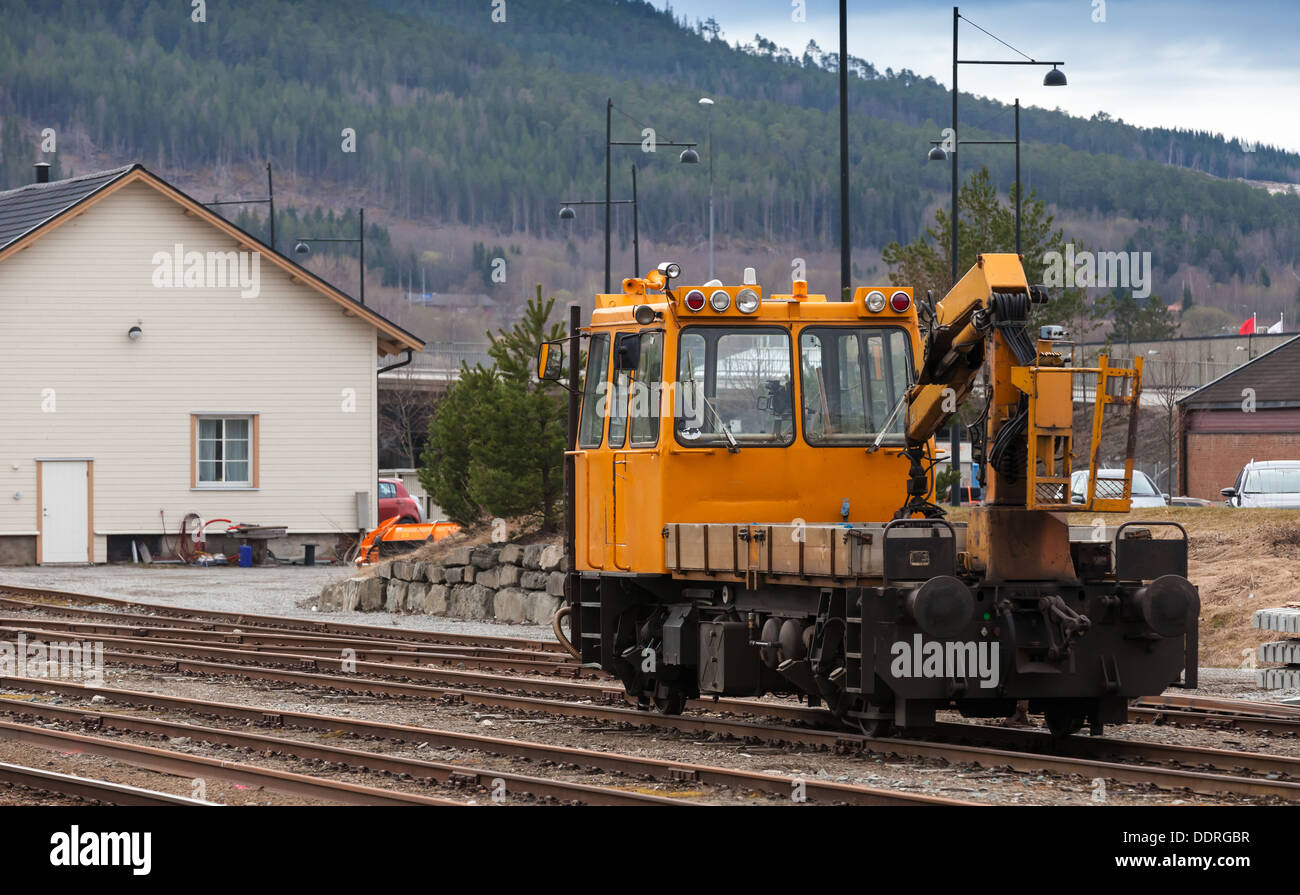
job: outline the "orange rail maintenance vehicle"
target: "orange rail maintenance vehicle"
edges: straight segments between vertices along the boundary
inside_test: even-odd
[[[566,601],[555,628],[575,656],[618,677],[638,704],[676,714],[690,697],[795,694],[871,734],[933,723],[936,710],[952,708],[972,717],[1008,716],[1021,699],[1059,736],[1126,720],[1129,699],[1196,682],[1198,594],[1187,578],[1186,536],[1158,537],[1170,523],[1127,523],[1113,529],[1093,520],[1099,513],[1128,512],[1142,368],[1072,368],[1060,351],[1066,334],[1052,325],[1029,337],[1030,308],[1048,297],[1029,285],[1017,255],[986,253],[941,302],[918,301],[906,287],[862,287],[845,302],[829,302],[797,280],[788,294],[765,294],[749,268],[740,284],[681,285],[676,263],[623,282],[623,292],[598,296],[589,326],[579,328],[579,308],[570,307],[570,338],[539,348],[539,377],[558,381],[585,341],[586,371],[568,370],[570,441],[566,457],[566,546],[571,561]],[[933,501],[934,438],[967,400],[980,410],[971,432],[985,498],[965,523],[948,522]],[[1096,480],[1105,412],[1128,414],[1125,478]],[[1091,443],[1073,445],[1074,396],[1095,388]],[[1093,473],[1083,503],[1071,502],[1069,483],[1074,455]],[[1088,524],[1071,528],[1068,514],[1081,512]]]

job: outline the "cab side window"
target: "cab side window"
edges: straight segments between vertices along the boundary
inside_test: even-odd
[[[589,343],[578,439],[579,448],[598,448],[602,440],[605,409],[608,398],[609,335],[605,333],[592,335]]]
[[[632,421],[631,443],[635,446],[653,446],[658,442],[660,419],[663,346],[663,332],[643,332],[640,337],[640,355],[634,378],[630,410]]]

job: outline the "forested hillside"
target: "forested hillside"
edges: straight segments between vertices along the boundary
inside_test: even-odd
[[[329,205],[334,187],[364,192],[365,204],[403,218],[564,241],[571,235],[555,214],[561,198],[596,198],[603,189],[604,99],[614,97],[616,139],[640,140],[645,126],[667,141],[705,141],[706,121],[696,99],[713,95],[718,233],[810,252],[833,249],[838,235],[838,174],[835,57],[812,46],[786,50],[764,37],[732,47],[706,28],[691,30],[640,0],[510,0],[507,22],[494,22],[486,0],[223,0],[206,6],[207,22],[191,22],[190,3],[137,0],[7,0],[0,35],[0,187],[28,182],[42,126],[82,133],[98,152],[120,161],[138,160],[165,173],[274,162],[278,170],[321,187],[316,202]],[[1087,120],[1032,107],[1021,116],[1026,186],[1054,207],[1064,223],[1125,221],[1125,227],[1090,226],[1094,249],[1151,251],[1167,300],[1178,300],[1171,286],[1193,268],[1212,284],[1261,284],[1294,302],[1300,234],[1300,196],[1275,196],[1233,180],[1247,172],[1241,145],[1206,133],[1137,128],[1099,115]],[[948,166],[924,162],[948,115],[945,89],[911,72],[879,72],[866,60],[854,60],[851,86],[855,249],[910,240],[929,223],[930,210],[947,189]],[[690,241],[707,229],[706,166],[678,166],[676,149],[649,154],[617,149],[619,194],[626,193],[627,165],[640,165],[641,229],[667,241]],[[964,140],[1008,138],[1012,124],[1008,106],[963,97]],[[1248,158],[1253,179],[1300,182],[1300,157],[1261,145]],[[1012,179],[1012,153],[972,146],[962,167],[987,166],[1004,191]],[[1051,91],[1029,80],[1023,102],[1051,103]],[[343,129],[355,129],[356,152],[342,152]]]

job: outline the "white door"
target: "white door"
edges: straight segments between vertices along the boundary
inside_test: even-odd
[[[41,515],[41,563],[89,563],[89,524],[88,465],[87,461],[43,461],[41,465]]]

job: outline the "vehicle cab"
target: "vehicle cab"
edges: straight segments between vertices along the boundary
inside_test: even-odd
[[[680,284],[677,265],[667,264],[645,277],[624,280],[622,293],[598,295],[587,334],[587,357],[574,459],[576,477],[575,568],[655,575],[682,568],[667,557],[668,526],[688,523],[729,528],[748,524],[815,525],[889,520],[906,499],[908,461],[903,455],[904,400],[921,350],[912,290],[898,287],[860,287],[850,302],[830,302],[797,280],[788,293],[767,293],[748,268],[740,283]],[[725,539],[715,538],[715,548],[732,551],[735,541],[729,530]]]

